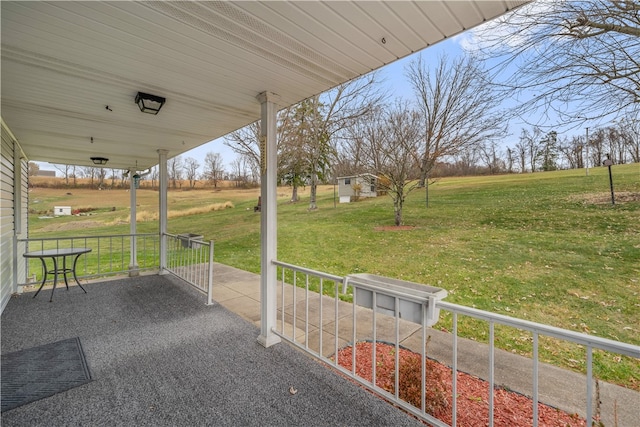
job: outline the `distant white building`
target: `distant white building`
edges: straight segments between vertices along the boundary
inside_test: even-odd
[[[55,206],[54,209],[54,216],[59,216],[70,215],[72,214],[72,210],[70,206]]]
[[[352,176],[338,177],[338,194],[340,203],[347,203],[354,201],[358,198],[371,197],[377,197],[377,177],[372,174],[366,173]]]

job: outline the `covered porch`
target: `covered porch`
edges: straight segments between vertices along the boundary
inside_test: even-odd
[[[276,206],[276,111],[362,75],[497,16],[525,2],[519,1],[464,2],[31,2],[2,2],[2,198],[1,259],[2,354],[71,337],[81,337],[95,379],[90,383],[2,414],[5,425],[182,425],[419,425],[417,420],[323,366],[311,357],[329,357],[322,345],[308,357],[293,347],[307,344],[314,333],[325,329],[322,319],[313,331],[306,301],[298,312],[295,293],[291,312],[278,317],[279,295]],[[91,166],[91,157],[108,162],[106,167],[129,170],[131,177],[157,164],[160,168],[158,259],[159,272],[169,271],[167,232],[167,160],[257,120],[261,120],[261,275],[251,278],[251,301],[234,307],[249,323],[224,308],[233,304],[233,288],[213,292],[214,306],[193,288],[168,275],[141,276],[90,285],[87,295],[59,289],[52,304],[47,298],[31,299],[29,294],[18,295],[18,285],[26,281],[23,255],[28,234],[28,160]],[[589,350],[603,348],[637,357],[638,348],[568,335]],[[149,115],[134,102],[139,92],[163,97],[167,105]],[[593,382],[589,372],[577,397],[587,419],[592,416]],[[493,389],[495,362],[492,340],[484,364]],[[537,359],[532,365],[530,392],[538,400]],[[458,353],[455,334],[452,360],[468,362],[478,355]],[[538,331],[564,335],[558,331],[517,323],[514,327],[527,327],[537,341]],[[512,320],[469,311],[458,313],[483,316],[491,325]],[[418,339],[423,346],[426,326],[420,326]],[[459,310],[465,309],[443,303],[442,309]],[[129,270],[135,273],[138,267],[133,257]],[[135,218],[135,195],[132,191],[132,214]],[[282,338],[294,345],[277,345]]]
[[[159,168],[159,270],[167,268],[167,160],[259,120],[260,130],[259,142],[261,183],[261,319],[260,342],[267,347],[280,341],[272,332],[275,320],[275,292],[277,249],[277,170],[276,111],[319,94],[503,14],[527,1],[498,0],[486,2],[206,2],[2,2],[2,181],[2,231],[0,244],[6,257],[1,260],[0,307],[4,308],[11,294],[19,291],[18,285],[26,281],[23,256],[28,236],[28,161],[36,161],[127,170],[132,181],[156,164]],[[132,238],[130,272],[137,274],[136,243]],[[131,191],[131,218],[136,218],[136,191]],[[131,222],[131,235],[136,235],[135,220]]]

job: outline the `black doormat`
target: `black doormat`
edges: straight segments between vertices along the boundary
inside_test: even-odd
[[[91,375],[80,341],[80,337],[76,337],[7,354],[1,356],[1,411],[4,412],[20,406],[73,388],[91,381]]]

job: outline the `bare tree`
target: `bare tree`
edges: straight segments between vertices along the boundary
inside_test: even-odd
[[[578,169],[584,167],[583,156],[584,141],[581,137],[577,136],[573,136],[571,139],[563,141],[559,146],[559,150],[566,160],[570,169]]]
[[[224,173],[224,169],[222,160],[222,156],[218,153],[208,152],[205,157],[204,163],[204,177],[216,188],[219,180],[221,179]]]
[[[477,164],[479,157],[479,150],[474,148],[470,148],[462,151],[454,156],[455,161],[453,165],[452,170],[448,173],[452,175],[473,175],[477,173]],[[437,168],[437,173],[440,174],[440,168]]]
[[[247,181],[249,176],[248,171],[251,171],[252,181],[256,183],[259,182],[260,174],[260,165],[261,157],[259,141],[261,133],[261,123],[258,121],[226,135],[224,144],[231,148],[242,160],[231,166],[235,174],[237,166],[241,165],[244,175],[244,180]],[[290,108],[279,111],[277,115],[277,136],[278,168],[278,175],[281,176],[286,173],[283,169],[282,143],[283,138],[282,133],[285,129],[288,112]]]
[[[238,165],[243,162],[248,162],[255,163],[259,168],[260,164],[260,153],[259,140],[261,133],[261,126],[259,120],[231,133],[226,136],[224,144],[231,148],[238,156],[245,159],[241,162],[234,161],[232,168],[235,174]]]
[[[39,165],[36,163],[32,162],[28,162],[28,175],[29,177],[33,176],[37,176],[40,169]]]
[[[174,189],[176,189],[178,184],[182,187],[182,181],[181,183],[182,177],[183,167],[182,160],[180,156],[176,156],[168,160],[168,177],[171,182]]]
[[[598,128],[589,133],[589,139],[587,143],[589,147],[589,161],[592,165],[597,166],[602,165],[602,163],[606,157],[606,134],[603,128]]]
[[[117,170],[112,168],[110,169],[111,173],[110,177],[111,181],[111,188],[114,188],[115,186],[116,179],[118,178]]]
[[[631,162],[640,163],[640,107],[637,111],[628,113],[628,115],[617,122],[618,126],[618,131],[629,156],[630,156]]]
[[[358,120],[351,125],[345,134],[337,148],[337,158],[332,165],[333,167],[334,178],[341,176],[355,175],[367,172],[369,168],[367,164],[367,153],[368,147],[361,138],[353,136],[360,135],[364,131],[359,127],[367,126],[366,120]]]
[[[500,63],[494,70],[504,77],[495,82],[520,101],[521,105],[513,111],[525,121],[530,117],[550,118],[548,112],[554,112],[562,123],[580,123],[586,120],[611,115],[617,116],[640,102],[640,2],[631,0],[548,0],[523,6],[474,32],[473,43],[467,43],[472,51],[483,53],[488,60],[500,59]]]
[[[84,176],[90,178],[90,187],[93,188],[94,186],[94,181],[99,172],[97,167],[94,167],[90,166],[88,167],[84,167],[83,170]]]
[[[519,167],[520,173],[525,173],[526,171],[527,150],[527,146],[526,141],[521,136],[518,143],[516,143],[514,151],[517,158],[518,165]],[[524,132],[524,128],[522,131]]]
[[[71,168],[71,176],[73,179],[73,187],[76,188],[77,186],[78,171],[78,167],[75,165],[74,164]]]
[[[542,130],[538,127],[534,127],[532,132],[526,129],[522,129],[519,143],[523,147],[524,151],[528,157],[528,160],[531,172],[535,172],[536,168],[540,155],[540,141],[542,137]],[[523,162],[523,167],[525,166]]]
[[[478,150],[479,156],[482,160],[486,167],[488,171],[491,175],[502,172],[505,168],[505,163],[501,156],[499,151],[497,141],[492,140],[480,145]]]
[[[106,177],[107,173],[107,169],[105,168],[97,168],[98,186],[99,189],[103,189],[104,181]]]
[[[624,164],[626,160],[626,153],[624,141],[616,126],[606,126],[604,129],[607,148],[607,152],[609,155],[609,159],[615,164]]]
[[[515,159],[514,152],[511,148],[507,147],[507,173],[513,173],[513,166]]]
[[[483,141],[496,138],[505,134],[506,124],[496,110],[502,100],[485,81],[487,77],[486,71],[478,65],[476,59],[470,56],[449,61],[446,55],[442,55],[434,69],[430,69],[421,54],[407,66],[405,72],[414,90],[422,117],[424,129],[423,134],[423,142],[418,152],[420,161],[420,185],[426,188],[426,203],[428,207],[428,181],[430,173],[440,158],[447,156],[453,156],[465,149],[479,145]]]
[[[396,102],[394,106],[386,111],[378,109],[363,117],[362,125],[354,129],[356,133],[351,136],[359,140],[367,148],[363,152],[367,157],[369,166],[378,177],[378,187],[386,191],[393,201],[394,213],[394,223],[397,227],[402,224],[403,208],[407,195],[417,187],[420,171],[416,154],[421,138],[421,124],[420,113],[410,109],[406,103]]]
[[[157,164],[156,166],[154,166],[150,169],[150,173],[151,185],[152,189],[155,188],[156,182],[157,179],[158,181],[159,172],[159,168]]]
[[[251,165],[254,161],[248,156],[244,155],[240,155],[233,160],[230,165],[232,169],[232,174],[236,184],[235,183],[236,187],[244,187],[248,185],[248,174],[251,169]]]
[[[365,76],[343,84],[321,95],[316,95],[304,101],[304,112],[309,113],[304,122],[306,127],[303,157],[306,173],[309,177],[310,193],[309,210],[317,209],[316,199],[317,185],[326,175],[330,163],[335,159],[337,151],[336,147],[338,136],[358,119],[366,115],[379,104],[384,95],[379,86],[378,73],[370,73]]]
[[[200,166],[199,162],[195,158],[191,157],[187,157],[184,161],[183,169],[184,168],[185,175],[189,182],[189,188],[194,188],[197,181],[198,169]]]
[[[72,166],[70,165],[54,164],[53,167],[62,173],[65,180],[65,184],[68,188],[69,184],[69,179],[71,174]]]

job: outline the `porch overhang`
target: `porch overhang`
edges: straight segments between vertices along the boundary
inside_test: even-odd
[[[259,2],[122,2],[118,1],[54,2],[1,1],[2,84],[1,115],[29,160],[91,166],[90,156],[109,158],[107,168],[144,170],[158,163],[157,150],[167,150],[171,158],[260,119],[260,107],[255,95],[268,90],[280,96],[282,106],[290,105],[385,65],[502,14],[526,1],[412,1],[324,2],[301,1]],[[142,113],[135,101],[138,91],[167,99],[158,115]]]

